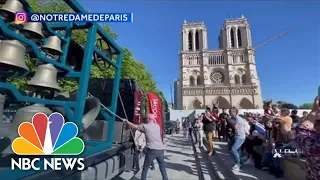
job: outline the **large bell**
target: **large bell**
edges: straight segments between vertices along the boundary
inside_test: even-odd
[[[28,83],[28,85],[33,86],[51,89],[58,90],[60,90],[61,89],[57,82],[57,74],[58,72],[56,68],[51,64],[42,64],[37,67],[37,70],[35,74]]]
[[[94,97],[88,97],[85,102],[84,113],[82,120],[82,124],[83,124],[82,130],[84,130],[86,129],[95,121],[99,114],[101,109],[101,102],[98,98]],[[75,93],[71,93],[65,92],[63,93],[59,93],[55,98],[55,100],[70,101],[76,101],[76,95]],[[65,110],[61,107],[53,107],[52,110],[60,113],[64,116],[66,116],[66,114]]]
[[[62,53],[61,46],[61,40],[56,36],[50,36],[47,41],[47,42],[42,48],[44,51],[50,54],[55,55],[60,55]]]
[[[42,24],[39,22],[30,22],[25,24],[24,25],[24,26],[20,31],[25,37],[30,39],[34,39],[38,40],[43,38],[44,36],[42,32]]]
[[[18,131],[18,127],[19,127],[21,123],[26,122],[32,122],[32,119],[35,114],[41,112],[49,116],[52,112],[50,109],[41,104],[34,104],[32,105],[23,107],[23,108],[18,109],[14,116],[11,124],[9,128],[10,128],[9,130],[10,132],[8,137],[13,141],[15,138],[19,137]],[[7,148],[3,153],[4,153],[8,154],[12,152],[11,148]]]
[[[17,68],[17,70],[25,70],[29,71],[29,69],[26,64],[24,59],[26,50],[25,46],[18,41],[16,40],[4,40],[0,41],[0,69],[7,71],[8,70],[12,70],[12,68]]]
[[[11,21],[10,22],[14,21],[15,15],[16,12],[23,11],[23,7],[22,3],[18,0],[7,0],[5,4],[0,8],[0,13],[3,18],[7,21]]]

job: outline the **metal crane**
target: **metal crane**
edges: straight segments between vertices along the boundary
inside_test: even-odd
[[[275,36],[261,44],[255,47],[254,49],[257,50],[268,44],[273,41],[281,37],[286,35],[292,31],[292,29],[290,29],[282,33]]]
[[[290,29],[286,31],[277,35],[262,43],[254,48],[256,50],[257,50],[274,41],[275,40],[276,40],[281,37],[286,35],[292,31],[292,29]],[[205,93],[203,93],[203,98],[205,103]],[[216,104],[219,104],[219,102],[217,99]]]

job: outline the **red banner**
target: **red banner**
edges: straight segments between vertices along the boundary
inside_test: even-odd
[[[142,117],[142,109],[141,105],[142,101],[141,103],[142,99],[142,92],[140,91],[136,91],[135,94],[135,100],[134,105],[135,103],[134,108],[135,108],[134,115],[133,123],[136,124],[141,124],[142,122],[141,123]]]
[[[148,92],[148,94],[149,110],[148,109],[149,113],[150,113],[154,114],[156,118],[156,122],[160,127],[160,131],[162,139],[163,137],[163,133],[162,116],[162,103],[159,97],[155,94],[151,92]]]

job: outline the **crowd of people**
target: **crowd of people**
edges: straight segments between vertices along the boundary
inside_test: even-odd
[[[183,129],[193,129],[199,147],[203,147],[203,137],[205,134],[208,144],[208,155],[211,156],[215,154],[214,146],[213,145],[215,141],[224,141],[228,142],[228,147],[231,157],[234,162],[233,170],[240,170],[242,164],[251,164],[258,169],[269,169],[270,173],[279,178],[283,176],[283,171],[281,168],[281,158],[274,158],[274,154],[278,149],[278,153],[285,149],[296,150],[291,152],[299,152],[298,157],[306,158],[306,171],[307,169],[306,177],[313,180],[320,179],[320,145],[318,132],[320,128],[320,117],[319,98],[316,98],[313,110],[309,113],[305,110],[302,117],[297,116],[297,110],[290,111],[286,106],[271,105],[270,107],[266,107],[263,115],[248,112],[240,115],[238,109],[234,107],[230,108],[228,112],[223,108],[221,114],[215,105],[212,109],[207,108],[205,112],[195,118],[193,125],[187,120],[183,122]]]
[[[234,162],[232,169],[238,171],[244,163],[252,163],[255,168],[260,169],[269,169],[270,173],[277,177],[283,177],[283,171],[281,168],[281,158],[274,158],[274,152],[285,148],[294,149],[301,149],[304,153],[300,156],[306,159],[306,178],[309,180],[320,180],[320,174],[320,102],[319,97],[316,96],[311,113],[303,112],[303,117],[299,117],[296,110],[290,111],[287,107],[274,105],[270,107],[265,108],[264,115],[260,115],[248,112],[244,114],[240,114],[237,108],[231,107],[228,112],[224,108],[220,114],[218,108],[214,106],[212,110],[208,108],[204,113],[195,118],[193,123],[187,119],[182,123],[185,138],[190,138],[194,133],[200,148],[203,147],[203,140],[205,134],[208,144],[208,155],[211,156],[215,155],[214,145],[215,141],[227,141],[229,150],[231,157]],[[140,147],[141,142],[135,141],[138,156],[145,149],[146,154],[141,177],[142,180],[147,179],[147,173],[149,168],[154,169],[154,160],[158,161],[163,180],[168,179],[164,161],[164,146],[161,134],[161,127],[156,123],[154,114],[148,114],[145,124],[136,125],[126,120],[123,121],[133,129],[138,130],[136,137],[140,137],[144,133],[146,142],[146,148]],[[258,147],[263,151],[258,151]],[[137,169],[140,164],[136,164]]]

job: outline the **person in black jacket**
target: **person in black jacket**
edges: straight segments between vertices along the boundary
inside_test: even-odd
[[[222,108],[222,113],[220,113],[219,117],[220,123],[218,133],[219,139],[219,141],[221,136],[222,136],[224,141],[227,141],[227,123],[228,115],[225,111],[227,110],[223,109]]]
[[[293,126],[295,126],[299,123],[301,118],[297,115],[298,113],[299,112],[295,109],[291,111],[291,116],[290,117],[292,118]]]
[[[213,133],[214,127],[213,122],[214,120],[210,112],[210,110],[206,110],[206,112],[202,120],[203,124],[204,131],[207,137],[208,147],[208,155],[210,156],[214,153],[213,144]]]

